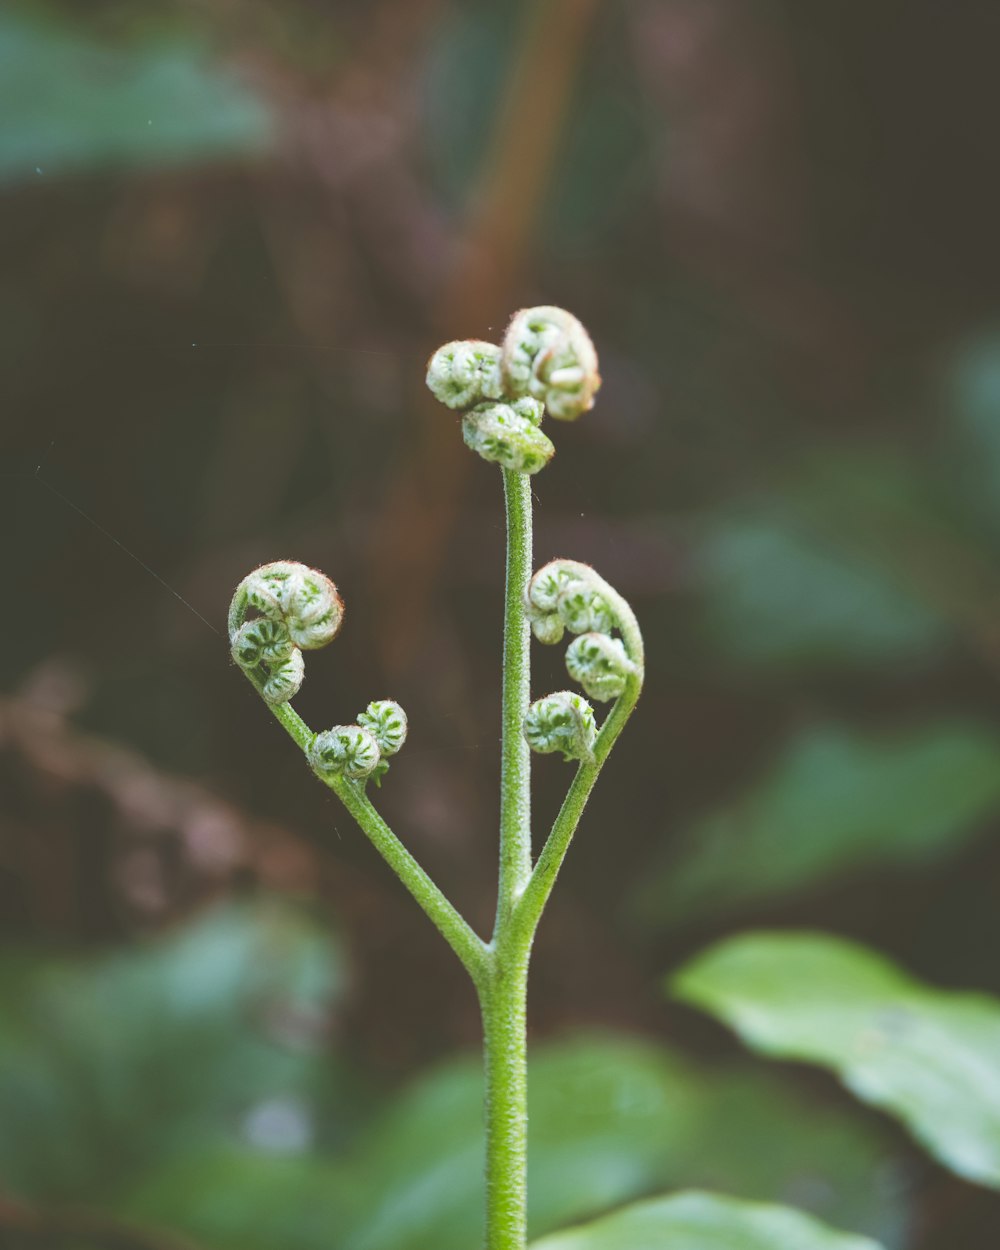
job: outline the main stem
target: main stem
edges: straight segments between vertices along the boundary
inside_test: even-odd
[[[514,924],[515,906],[531,875],[530,782],[530,752],[522,730],[530,698],[530,631],[525,608],[525,597],[531,572],[532,547],[530,478],[526,475],[503,469],[507,524],[507,551],[503,653],[500,848],[498,904],[486,983],[479,989],[484,1031],[486,1091],[486,1177],[487,1195],[486,1250],[524,1250],[527,1243],[527,1059],[526,1011],[528,966],[531,940],[518,933]]]

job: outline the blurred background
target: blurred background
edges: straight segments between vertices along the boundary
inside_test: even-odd
[[[598,346],[605,383],[592,414],[555,432],[557,459],[536,479],[536,564],[560,554],[594,563],[629,598],[643,624],[651,666],[643,700],[591,803],[539,938],[532,979],[534,1227],[540,1232],[632,1197],[690,1184],[793,1203],[899,1250],[986,1250],[1000,1235],[1000,1200],[934,1164],[892,1121],[853,1102],[827,1074],[752,1058],[723,1028],[665,998],[663,975],[714,939],[752,927],[824,929],[869,943],[936,985],[1000,993],[1000,285],[997,6],[910,0],[469,0],[189,0],[143,4],[9,4],[0,18],[0,328],[5,626],[0,665],[0,1246],[122,1250],[464,1250],[478,1238],[479,1027],[474,996],[457,962],[231,665],[223,625],[232,587],[256,563],[294,557],[327,571],[346,597],[347,623],[335,646],[313,658],[298,706],[315,728],[348,720],[376,696],[402,701],[412,730],[377,802],[400,836],[481,931],[489,930],[495,889],[503,522],[499,475],[462,448],[457,421],[424,392],[424,361],[446,338],[498,338],[516,307],[557,302],[581,316]],[[555,813],[570,772],[551,756],[535,764],[539,829]],[[560,650],[535,648],[535,691],[564,686]]]

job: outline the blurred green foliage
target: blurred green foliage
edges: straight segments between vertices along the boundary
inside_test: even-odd
[[[272,119],[264,99],[212,64],[204,49],[185,39],[164,40],[162,36],[115,45],[96,40],[82,28],[50,14],[43,18],[15,12],[0,14],[0,113],[5,119],[0,141],[0,181],[9,183],[119,166],[131,169],[204,160],[264,150],[272,132]]]
[[[168,1161],[239,1138],[256,1108],[321,1104],[335,1095],[339,1073],[309,1034],[332,1008],[343,989],[343,965],[329,935],[287,908],[269,905],[221,910],[165,940],[86,962],[7,956],[0,970],[0,1179],[6,1189],[30,1199],[107,1202]]]
[[[830,936],[789,932],[779,934],[753,933],[730,938],[699,956],[671,979],[672,992],[728,1022],[749,1045],[771,1056],[804,1060],[833,1068],[855,1095],[898,1116],[936,1157],[959,1175],[995,1188],[1000,1187],[1000,1082],[996,1060],[1000,1052],[1000,1001],[984,995],[933,990],[903,973],[887,959],[859,945]]]
[[[835,1250],[878,1250],[876,1243],[868,1239],[835,1233],[806,1216],[781,1208],[738,1202],[703,1193],[692,1193],[638,1204],[582,1228],[535,1242],[535,1250],[622,1250],[626,1246],[633,1250],[724,1250]]]
[[[480,1235],[482,1199],[482,1071],[477,1057],[452,1061],[360,1116],[356,1070],[329,1051],[323,1026],[344,985],[339,948],[300,913],[269,903],[214,911],[176,935],[131,951],[72,964],[8,959],[3,967],[4,1009],[0,1022],[0,1181],[7,1192],[30,1200],[113,1212],[132,1223],[183,1231],[207,1247],[267,1249],[278,1239],[293,1250],[422,1250],[463,1250]],[[709,1186],[741,1196],[803,1205],[835,1223],[875,1233],[896,1246],[906,1226],[906,1210],[883,1181],[893,1157],[877,1134],[848,1116],[800,1098],[766,1075],[696,1066],[654,1042],[593,1035],[538,1047],[531,1061],[532,1226],[539,1234],[651,1192],[685,1186]]]
[[[706,920],[878,866],[925,865],[956,849],[981,827],[1000,802],[1000,737],[985,727],[937,722],[927,727],[890,735],[864,734],[827,723],[800,732],[743,795],[701,818],[680,840],[668,863],[642,883],[633,902],[634,915],[650,928],[681,921]]]

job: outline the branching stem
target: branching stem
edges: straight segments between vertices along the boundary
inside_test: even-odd
[[[389,827],[368,798],[361,785],[344,777],[323,778],[337,795],[363,831],[455,952],[480,992],[487,983],[490,963],[490,949],[474,931]],[[305,753],[316,735],[289,704],[268,705],[288,734]]]
[[[589,566],[563,559],[539,569],[539,585],[555,584],[547,608],[532,581],[532,474],[544,465],[553,446],[537,429],[544,410],[568,420],[589,409],[599,382],[595,349],[581,324],[562,309],[544,306],[515,314],[502,348],[472,341],[447,344],[431,357],[427,384],[448,407],[469,409],[462,421],[466,442],[483,457],[502,464],[507,531],[502,684],[499,880],[495,925],[488,945],[473,930],[385,822],[365,793],[366,780],[380,774],[406,737],[406,713],[390,700],[371,703],[356,723],[315,734],[290,705],[305,672],[302,652],[327,644],[336,633],[344,610],[335,586],[322,573],[285,560],[262,566],[238,585],[230,610],[229,631],[233,657],[320,778],[330,787],[458,956],[477,988],[483,1023],[486,1087],[486,1250],[525,1250],[527,1243],[527,994],[529,959],[537,927],[593,786],[639,696],[643,678],[643,641],[628,603]],[[582,636],[566,655],[569,672],[598,700],[620,694],[595,739],[592,707],[570,691],[530,703],[530,649],[532,621],[540,639],[558,642],[566,628]],[[536,749],[583,757],[536,863],[532,863],[529,736]],[[537,732],[536,709],[566,699],[584,742],[567,748]],[[245,621],[251,604],[262,618]]]

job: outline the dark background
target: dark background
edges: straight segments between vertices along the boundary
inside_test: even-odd
[[[1000,281],[998,148],[1000,12],[994,4],[877,0],[548,0],[541,4],[194,0],[170,5],[14,5],[0,21],[0,354],[3,382],[0,927],[5,947],[89,959],[183,925],[223,897],[285,894],[336,924],[350,972],[328,1043],[367,1090],[393,1089],[431,1062],[478,1043],[475,1000],[452,956],[230,665],[223,624],[232,587],[257,562],[293,557],[326,570],[347,600],[347,623],[333,648],[312,658],[299,708],[314,727],[350,720],[371,697],[396,697],[409,711],[411,737],[377,800],[399,835],[482,932],[491,924],[495,881],[503,531],[499,475],[463,449],[455,419],[424,392],[424,361],[446,338],[499,338],[514,308],[557,302],[581,317],[598,346],[605,381],[592,414],[553,431],[558,457],[536,480],[536,563],[560,554],[592,562],[631,600],[646,633],[650,675],[642,701],[591,803],[538,942],[530,1012],[537,1041],[595,1025],[673,1041],[693,1056],[739,1059],[729,1034],[663,999],[661,975],[714,938],[749,927],[807,926],[859,938],[936,984],[1000,993],[998,671],[1000,667]],[[1000,1205],[937,1167],[887,1121],[857,1109],[889,1137],[903,1176],[912,1250],[995,1246]],[[824,797],[788,841],[739,842],[748,800],[799,743],[829,732],[853,744],[851,761],[821,764]],[[927,771],[905,744],[970,733],[984,753],[906,801]],[[707,889],[670,897],[661,874],[689,862],[713,829],[721,839]],[[550,758],[536,766],[539,828],[558,805],[569,771]],[[904,743],[889,780],[865,808],[871,752]],[[830,1079],[799,1069],[787,1077],[828,1103],[855,1106]],[[908,821],[939,801],[945,812],[919,848],[907,844]],[[536,650],[536,691],[563,685],[558,654]],[[827,843],[810,872],[775,869]]]

